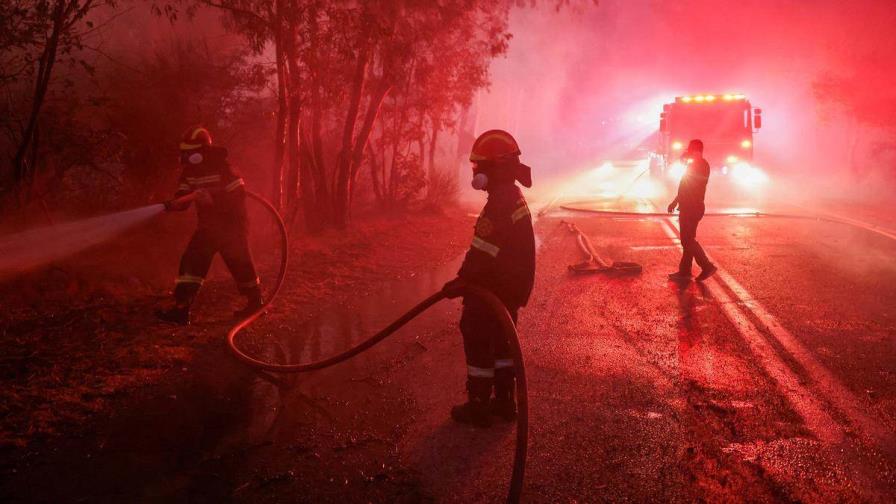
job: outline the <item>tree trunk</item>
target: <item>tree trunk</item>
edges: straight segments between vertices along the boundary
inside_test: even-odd
[[[301,192],[301,197],[306,228],[310,232],[318,232],[322,227],[321,213],[315,192],[314,169],[314,160],[307,132],[305,127],[301,124],[299,133],[300,141],[299,145],[300,165],[300,178],[299,185]]]
[[[289,155],[285,179],[286,183],[284,205],[294,209],[298,199],[300,162],[299,143],[299,131],[301,116],[301,70],[299,66],[299,56],[296,49],[297,21],[295,13],[299,10],[295,0],[290,0],[289,9],[290,15],[285,17],[284,37],[282,38],[283,50],[286,56],[289,80],[289,121],[287,131],[287,143]]]
[[[306,145],[310,152],[309,166],[314,181],[315,203],[315,211],[316,215],[307,217],[312,226],[322,227],[330,223],[332,219],[332,203],[329,189],[326,166],[324,158],[322,138],[322,120],[323,106],[320,93],[321,85],[317,57],[320,45],[318,33],[318,10],[316,4],[312,3],[307,15],[310,46],[309,51],[309,63],[311,98],[311,129],[302,141],[311,142]]]
[[[334,192],[334,224],[340,228],[345,228],[348,224],[348,210],[350,186],[351,165],[354,133],[366,78],[366,72],[370,53],[366,38],[362,35],[360,51],[354,72],[348,110],[343,128],[342,145],[338,158],[336,173],[336,184]]]
[[[26,158],[34,141],[39,117],[46,95],[57,53],[59,39],[65,26],[65,14],[73,5],[67,7],[64,0],[57,0],[54,7],[53,16],[53,26],[45,48],[39,60],[39,66],[36,78],[30,113],[19,144],[13,157],[14,180],[21,191],[22,185],[29,176],[29,171],[34,173],[36,161],[36,154],[32,157],[30,165]]]
[[[427,170],[430,180],[434,176],[435,170],[435,158],[439,133],[440,131],[439,122],[439,118],[433,118],[432,123],[432,132],[429,145],[429,154],[427,162]]]
[[[284,199],[283,203],[285,207],[291,207],[295,205],[299,194],[299,174],[300,164],[299,141],[299,135],[301,104],[297,98],[293,97],[290,101],[289,106],[289,118],[287,132],[288,160],[285,178],[285,182]]]
[[[353,147],[353,151],[351,161],[351,178],[353,184],[362,163],[364,153],[366,148],[374,125],[381,109],[383,101],[390,90],[391,86],[387,84],[380,84],[371,97],[370,103],[360,130]],[[350,198],[349,205],[354,192],[353,185],[349,194]]]
[[[457,166],[453,171],[453,175],[456,183],[459,182],[461,175],[464,171],[464,168],[468,161],[469,151],[475,139],[473,129],[475,121],[471,121],[471,108],[473,104],[462,109],[457,128],[457,139],[456,160]]]
[[[378,205],[382,206],[383,202],[383,196],[380,184],[379,167],[375,149],[372,145],[368,152],[368,156],[371,173],[371,182],[376,201]]]
[[[282,176],[286,147],[285,143],[289,120],[289,100],[287,86],[288,72],[286,64],[286,56],[283,44],[283,32],[282,28],[283,18],[283,0],[278,0],[275,5],[275,25],[274,29],[277,78],[278,102],[277,123],[275,137],[275,154],[271,177],[271,190],[270,194],[271,202],[278,209],[282,208]]]

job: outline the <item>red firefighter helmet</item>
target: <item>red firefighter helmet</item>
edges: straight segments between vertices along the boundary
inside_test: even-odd
[[[494,129],[484,132],[477,138],[473,145],[470,157],[470,161],[474,162],[487,161],[494,161],[514,156],[519,156],[521,152],[515,139],[506,131]]]
[[[200,126],[196,126],[188,129],[183,136],[180,145],[180,150],[184,151],[197,149],[209,146],[213,143],[210,134],[206,128]]]

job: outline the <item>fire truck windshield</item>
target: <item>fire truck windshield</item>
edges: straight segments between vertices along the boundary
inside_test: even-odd
[[[742,106],[730,106],[723,104],[716,105],[702,104],[687,104],[677,106],[670,116],[670,130],[673,136],[688,139],[692,138],[713,139],[720,141],[730,140],[739,142],[745,132],[749,132],[749,110]]]

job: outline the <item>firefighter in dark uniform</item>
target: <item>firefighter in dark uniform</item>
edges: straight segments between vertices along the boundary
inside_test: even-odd
[[[673,213],[677,207],[680,211],[679,216],[680,239],[682,247],[682,257],[677,271],[669,275],[670,280],[681,282],[689,282],[692,277],[692,264],[694,259],[701,268],[701,272],[695,280],[703,282],[717,272],[717,268],[710,261],[703,249],[696,239],[697,227],[704,215],[705,209],[704,199],[710,174],[710,168],[708,163],[703,157],[704,146],[702,141],[698,139],[690,140],[687,150],[682,157],[686,164],[686,169],[681,179],[676,198],[668,205],[668,212]]]
[[[166,204],[166,210],[185,211],[192,201],[189,197],[194,195],[197,209],[198,225],[182,257],[174,292],[174,307],[156,312],[159,319],[183,325],[189,324],[191,306],[208,272],[215,254],[220,253],[235,281],[239,292],[247,298],[248,302],[245,308],[234,313],[237,318],[245,317],[262,307],[263,303],[260,285],[248,244],[249,225],[245,201],[246,197],[243,179],[232,170],[227,160],[227,149],[213,145],[209,132],[203,127],[194,127],[186,132],[180,145],[180,162],[183,168],[175,198]]]
[[[475,141],[470,158],[473,163],[473,187],[488,192],[488,200],[476,223],[471,246],[459,271],[458,278],[447,283],[443,292],[455,297],[466,283],[478,285],[492,292],[504,303],[515,324],[520,308],[526,305],[533,287],[535,267],[535,248],[532,221],[526,201],[516,182],[531,188],[531,169],[519,162],[520,150],[511,134],[500,130],[492,130],[484,133]],[[515,387],[515,368],[509,344],[494,313],[477,298],[470,296],[464,299],[460,324],[466,358],[468,402],[452,409],[451,416],[456,421],[487,428],[493,415],[510,422],[516,418]]]

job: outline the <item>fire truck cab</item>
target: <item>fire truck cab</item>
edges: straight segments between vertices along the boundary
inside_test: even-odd
[[[677,181],[685,169],[680,159],[690,140],[699,138],[704,144],[704,156],[714,173],[731,178],[740,185],[756,185],[767,178],[764,173],[753,165],[754,146],[753,141],[754,131],[762,127],[762,110],[754,108],[743,94],[706,94],[676,97],[674,102],[665,104],[660,119],[658,144],[651,160],[651,171],[653,175],[663,177],[671,181]]]

